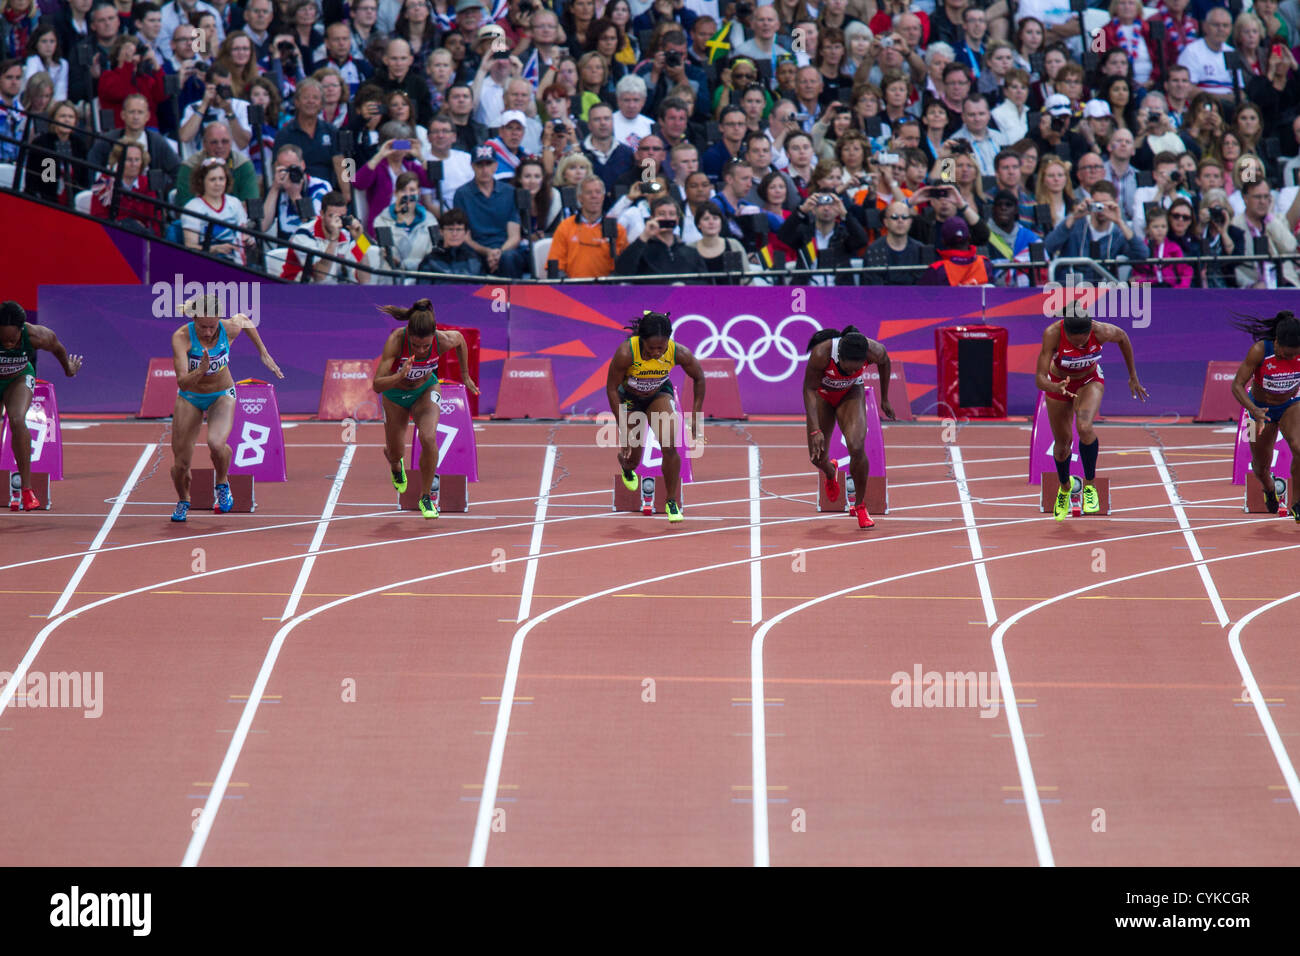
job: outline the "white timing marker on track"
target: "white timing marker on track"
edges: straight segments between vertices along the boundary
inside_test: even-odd
[[[992,647],[999,671],[1000,688],[1007,714],[1036,851],[1041,866],[1054,866],[1038,792],[1036,788],[1003,646],[1003,636],[1009,627],[1026,615],[1041,608],[1088,591],[1143,577],[1196,566],[1199,562],[1186,562],[1097,583],[1046,599],[1018,612],[999,625],[992,635]],[[751,646],[751,699],[760,700],[765,696],[763,682],[763,646],[768,632],[777,624],[794,614],[823,602],[874,586],[972,566],[978,562],[966,561],[901,574],[848,587],[795,605],[766,621],[754,635]],[[769,866],[766,762],[766,731],[765,708],[753,707],[751,711],[753,824],[754,866]],[[987,563],[1077,548],[1177,533],[1171,529],[1163,532],[1151,532],[1033,549],[1027,551],[987,557]],[[1300,549],[1300,545],[1290,545],[1209,559],[1204,563],[1212,563]],[[900,535],[876,540],[895,540],[914,536]],[[1235,524],[1222,524],[1214,527],[1231,527]]]
[[[1149,447],[1148,451],[1154,462],[1179,525],[1187,542],[1191,556],[1198,561],[1203,560],[1203,555],[1189,521],[1162,452],[1159,447]],[[1207,568],[1203,565],[1198,565],[1197,570],[1216,615],[1220,627],[1227,626],[1230,620],[1215,584]]]
[[[557,449],[554,445],[548,445],[539,486],[533,529],[516,622],[521,623],[531,615],[531,605],[536,579],[538,555],[540,554]]]
[[[1254,676],[1241,643],[1241,632],[1254,618],[1270,610],[1300,597],[1300,590],[1259,607],[1247,614],[1231,628],[1228,639],[1231,652],[1236,663],[1253,707],[1285,780],[1295,809],[1300,813],[1300,780],[1275,724],[1264,695]]]
[[[761,531],[761,497],[760,458],[758,446],[751,445],[749,449],[750,548],[750,558],[762,558]],[[755,561],[750,565],[751,601],[751,614],[750,625],[755,627],[762,619],[762,566],[760,561]]]
[[[286,620],[295,614],[308,579],[314,566],[316,555],[322,544],[356,450],[355,445],[346,445],[328,497],[304,562],[280,620]]]
[[[961,509],[967,532],[971,555],[976,560],[975,573],[986,618],[986,624],[991,627],[996,623],[997,618],[982,551],[977,525],[973,513],[972,500],[969,490],[961,450],[954,442],[949,449],[954,475],[961,500]]]
[[[144,449],[88,550],[47,617],[54,618],[64,610],[93,561],[99,548],[106,539],[116,520],[125,506],[130,493],[157,448],[157,444],[149,444]]]

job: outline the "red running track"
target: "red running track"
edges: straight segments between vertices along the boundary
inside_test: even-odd
[[[9,865],[465,865],[802,865],[853,864],[1268,865],[1293,861],[1300,846],[1293,764],[1300,663],[1289,646],[1297,602],[1251,614],[1294,591],[1295,523],[1245,516],[1229,476],[1232,434],[1207,426],[1102,425],[1102,472],[1112,479],[1113,515],[1054,523],[1025,482],[1027,425],[967,425],[950,445],[934,423],[886,426],[891,512],[865,533],[847,516],[819,515],[798,424],[714,425],[681,524],[610,512],[614,453],[595,446],[595,425],[478,425],[480,472],[468,513],[429,522],[394,510],[375,425],[361,426],[351,448],[333,423],[297,423],[287,433],[290,482],[258,485],[258,512],[171,523],[170,455],[160,423],[109,422],[70,431],[53,512],[1,515],[3,584],[14,626],[0,636],[0,669],[20,674],[0,694],[0,750],[11,778],[0,791],[0,818],[11,821],[0,862]],[[78,671],[99,694],[75,707],[45,707],[31,679]],[[932,672],[964,699],[926,697],[924,681]]]

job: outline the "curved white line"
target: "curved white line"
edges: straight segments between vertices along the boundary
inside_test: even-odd
[[[1001,691],[1007,714],[1039,861],[1044,866],[1054,865],[1017,709],[1003,646],[1003,636],[1010,627],[1026,615],[1054,603],[1088,591],[1155,574],[1229,560],[1300,549],[1300,545],[1291,545],[1173,565],[1100,582],[1052,597],[1017,612],[997,627],[992,637],[993,653],[998,666]],[[871,587],[925,575],[974,565],[976,561],[965,561],[938,567],[909,572],[851,586],[796,605],[770,619],[755,633],[751,650],[751,695],[755,702],[763,700],[762,671],[763,644],[770,629],[792,615],[828,600]],[[764,708],[753,705],[751,723],[753,762],[754,866],[769,866],[767,814],[766,737]],[[1167,534],[1180,534],[1181,528],[1115,538],[1084,541],[983,558],[988,563],[1049,552]],[[1208,527],[1239,527],[1238,522]]]
[[[1300,590],[1257,608],[1246,615],[1231,628],[1228,639],[1230,649],[1242,677],[1248,695],[1285,780],[1295,809],[1300,813],[1300,780],[1270,713],[1241,644],[1241,634],[1245,626],[1261,614],[1300,597]]]

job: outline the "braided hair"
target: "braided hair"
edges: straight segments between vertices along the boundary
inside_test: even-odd
[[[670,313],[645,310],[640,318],[632,321],[627,327],[631,332],[642,340],[659,337],[671,338],[672,332]]]
[[[380,306],[379,311],[386,313],[397,321],[406,323],[408,334],[412,336],[421,337],[434,334],[436,330],[436,325],[434,311],[431,301],[427,298],[423,298],[416,301],[408,308],[392,305]]]
[[[865,361],[869,356],[870,339],[851,325],[845,327],[842,331],[833,329],[823,329],[814,334],[810,339],[807,349],[808,354],[820,343],[837,338],[841,339],[839,350],[839,356],[848,362]]]
[[[1273,340],[1276,344],[1291,348],[1300,347],[1300,321],[1291,310],[1281,310],[1274,317],[1266,319],[1248,316],[1238,316],[1242,320],[1230,323],[1236,328],[1249,333],[1256,340]]]

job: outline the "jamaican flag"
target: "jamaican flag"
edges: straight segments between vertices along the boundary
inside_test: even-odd
[[[732,45],[729,38],[734,22],[729,20],[719,30],[706,44],[709,51],[708,63],[712,64],[719,59],[726,59],[730,54]]]

